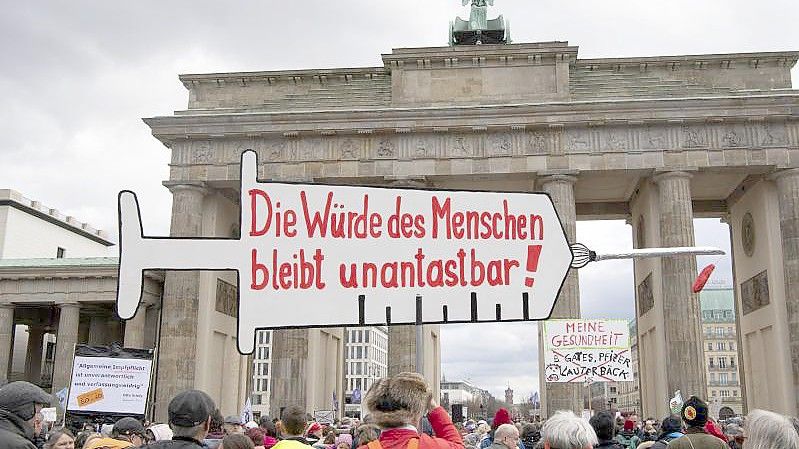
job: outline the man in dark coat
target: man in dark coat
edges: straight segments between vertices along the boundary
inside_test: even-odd
[[[600,411],[590,418],[589,422],[596,432],[599,443],[593,447],[596,448],[611,449],[627,449],[614,439],[615,435],[615,417],[608,411]]]
[[[205,449],[203,442],[209,432],[211,425],[211,416],[216,407],[212,399],[204,392],[197,390],[187,390],[176,395],[170,402],[168,408],[168,415],[170,427],[174,431],[172,440],[156,442],[143,447],[150,449]]]
[[[22,381],[8,383],[0,389],[0,448],[7,449],[37,449],[33,442],[35,435],[35,428],[41,425],[41,409],[51,403],[52,397],[36,385]]]
[[[666,449],[669,445],[671,441],[683,436],[681,418],[676,415],[670,415],[664,419],[661,425],[661,433],[655,443],[649,449]]]

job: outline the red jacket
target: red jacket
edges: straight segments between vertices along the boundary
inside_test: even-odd
[[[431,437],[424,433],[420,434],[409,429],[386,429],[380,434],[379,441],[383,449],[406,449],[409,441],[413,438],[419,438],[418,449],[464,449],[463,442],[461,437],[444,408],[439,406],[429,413],[428,418],[432,427],[434,432],[438,437]],[[358,449],[368,449],[365,444]]]

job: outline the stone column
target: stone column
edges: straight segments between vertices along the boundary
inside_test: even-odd
[[[578,178],[567,175],[557,174],[543,177],[540,181],[541,188],[551,197],[564,229],[569,243],[574,243],[576,239],[576,206],[574,194],[574,184]],[[546,383],[543,377],[543,369],[540,369],[540,384],[542,392],[542,412],[549,417],[559,410],[571,410],[578,414],[583,410],[582,391],[582,383]],[[577,270],[570,270],[565,281],[552,313],[551,318],[580,318],[580,303],[578,275]],[[539,349],[543,352],[543,321],[539,326]],[[543,368],[543,353],[539,354],[539,367]]]
[[[77,303],[64,303],[59,305],[60,311],[60,316],[56,339],[56,351],[54,365],[52,391],[56,392],[69,385],[71,377],[75,346],[78,340],[78,331],[80,311],[80,305]]]
[[[388,327],[388,348],[387,367],[388,375],[392,376],[402,372],[418,372],[416,361],[417,326],[412,324],[410,325],[397,325]],[[390,187],[398,187],[423,188],[431,186],[424,177],[403,178],[398,179],[388,179]],[[422,345],[429,343],[429,332],[425,325],[422,328]],[[431,383],[440,381],[436,379],[427,379]]]
[[[402,372],[416,372],[416,325],[399,325],[388,327],[388,358],[387,363],[388,375],[392,376]]]
[[[786,315],[788,331],[790,364],[792,368],[792,374],[793,392],[785,392],[795,399],[795,410],[799,410],[799,169],[790,169],[778,173],[774,176],[777,186],[779,198],[779,208],[784,277],[785,289]]]
[[[164,422],[168,420],[167,411],[168,403],[178,392],[195,387],[195,362],[197,331],[199,284],[199,271],[166,271],[162,306],[163,310],[159,348],[159,364],[157,380],[155,409],[157,421]],[[201,237],[203,199],[207,190],[200,184],[187,184],[168,184],[173,197],[171,228],[171,237]]]
[[[694,394],[706,396],[704,349],[702,340],[701,313],[698,295],[692,293],[691,286],[697,274],[696,256],[679,256],[661,258],[661,272],[664,330],[666,345],[665,363],[667,388],[669,394],[679,389],[685,398]],[[690,181],[692,174],[680,171],[660,173],[653,178],[658,187],[660,238],[661,247],[689,247],[695,245]]]
[[[41,373],[43,346],[44,327],[37,325],[28,325],[28,342],[26,355],[25,374],[26,380],[37,385],[41,383]]]
[[[0,304],[0,385],[4,385],[8,381],[8,377],[11,365],[14,329],[14,306],[11,304]]]
[[[281,408],[291,405],[296,405],[307,408],[307,384],[312,381],[307,379],[308,373],[309,329],[293,329],[291,330],[275,330],[272,334],[272,349],[270,397],[270,405],[269,416],[279,417]],[[343,401],[343,393],[339,392],[339,400]],[[326,400],[332,402],[332,396]]]
[[[107,343],[108,317],[97,314],[90,315],[88,341],[86,342],[90,345],[104,345]]]
[[[124,325],[124,347],[131,348],[143,349],[146,347],[144,342],[145,336],[145,331],[147,307],[143,302],[138,308],[135,315],[132,319],[126,321]]]

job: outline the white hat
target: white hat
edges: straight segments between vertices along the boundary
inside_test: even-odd
[[[258,427],[258,424],[254,421],[250,421],[244,424],[244,426],[245,428],[250,429],[257,427]]]

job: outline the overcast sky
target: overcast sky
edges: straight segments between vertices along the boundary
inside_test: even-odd
[[[146,235],[167,235],[172,197],[160,183],[168,177],[169,150],[154,139],[140,118],[170,114],[186,107],[187,94],[177,74],[383,65],[379,56],[393,48],[446,45],[448,22],[456,16],[469,17],[460,0],[384,0],[212,1],[70,1],[5,2],[0,19],[0,188],[10,188],[115,234],[117,191],[133,189],[139,196]],[[580,48],[579,58],[799,50],[799,3],[795,0],[690,0],[650,1],[552,0],[496,0],[489,17],[502,13],[511,23],[514,42],[566,40]],[[450,325],[442,330],[443,371],[448,379],[467,379],[500,397],[508,384],[516,390],[517,399],[538,389],[535,323],[491,325]],[[632,263],[606,262],[580,271],[583,314],[592,318],[633,317]],[[578,240],[603,251],[631,248],[630,228],[622,222],[578,223]],[[697,221],[697,243],[729,246],[727,228],[716,220]],[[720,263],[717,277],[731,279],[728,260],[721,258],[703,258],[699,264]]]

